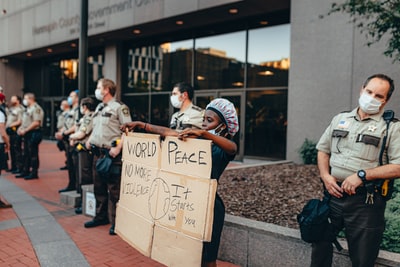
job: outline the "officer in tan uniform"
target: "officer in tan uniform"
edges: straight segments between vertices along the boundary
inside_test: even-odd
[[[82,196],[82,192],[81,185],[93,184],[93,174],[92,170],[93,166],[93,155],[86,149],[85,145],[92,131],[93,127],[92,115],[95,107],[94,102],[92,98],[88,97],[81,100],[80,111],[83,116],[76,125],[77,128],[75,133],[71,134],[69,137],[71,147],[74,147],[77,155],[77,163],[75,166],[77,181],[76,188],[78,193]],[[78,214],[82,214],[82,210],[81,206],[75,208],[75,212]]]
[[[58,116],[57,119],[57,132],[55,133],[55,137],[57,140],[57,147],[58,147],[60,151],[64,151],[65,152],[66,162],[65,160],[66,165],[60,168],[60,170],[68,170],[67,162],[68,156],[68,152],[65,146],[65,145],[64,141],[62,137],[62,133],[64,129],[65,123],[69,115],[70,107],[67,100],[62,100],[60,104],[60,108],[61,112]]]
[[[200,107],[193,105],[192,101],[194,93],[193,87],[187,83],[182,82],[176,84],[173,89],[170,99],[171,103],[173,107],[179,109],[179,111],[173,114],[170,123],[170,128],[180,131],[186,128],[194,128],[201,129],[202,124],[203,120],[204,112]]]
[[[94,161],[95,167],[99,161],[103,161],[106,156],[112,159],[112,163],[110,168],[100,173],[98,167],[95,168],[94,179],[94,192],[96,200],[96,215],[92,221],[86,222],[84,226],[88,228],[106,224],[111,222],[110,235],[114,235],[116,204],[119,201],[122,161],[121,160],[121,142],[115,146],[113,144],[120,140],[121,136],[120,126],[131,121],[129,107],[115,100],[116,87],[115,83],[108,79],[99,79],[95,93],[97,99],[103,102],[97,106],[93,116],[93,130],[86,144],[87,149],[90,149],[94,155]]]
[[[75,163],[77,160],[77,156],[74,150],[74,147],[71,146],[69,140],[69,136],[75,132],[76,127],[75,125],[78,120],[79,114],[79,95],[78,97],[79,91],[75,90],[70,93],[68,100],[68,104],[72,106],[68,113],[68,115],[65,119],[64,127],[61,132],[61,134],[57,133],[56,138],[60,141],[60,137],[64,142],[67,154],[67,163],[68,175],[69,179],[68,184],[65,188],[58,190],[59,193],[63,192],[76,190],[76,168]]]
[[[24,146],[23,151],[23,166],[20,174],[16,175],[17,178],[23,178],[27,180],[34,179],[38,179],[39,157],[39,145],[42,140],[42,135],[41,128],[43,124],[44,113],[43,110],[36,101],[34,93],[25,93],[23,103],[26,107],[25,111],[22,118],[22,123],[17,132],[18,135],[23,138],[23,142]]]
[[[21,148],[21,139],[18,137],[17,132],[18,127],[22,124],[22,117],[24,112],[24,108],[21,104],[21,97],[13,95],[10,100],[10,106],[8,110],[7,121],[6,126],[6,130],[10,140],[10,145],[11,167],[11,172],[15,174],[20,172],[20,169],[22,169]]]
[[[394,90],[394,84],[391,78],[382,74],[375,74],[367,79],[360,91],[359,107],[350,112],[346,112],[335,116],[317,144],[318,154],[318,166],[325,189],[331,196],[330,201],[330,218],[336,234],[344,228],[348,244],[350,257],[353,267],[373,267],[379,251],[385,224],[384,217],[386,202],[381,182],[385,179],[392,179],[400,177],[400,123],[395,121],[389,122],[386,145],[384,146],[386,158],[380,167],[380,153],[383,141],[386,134],[387,123],[383,117],[385,106]],[[332,265],[332,258],[333,250],[331,241],[322,241],[313,244],[311,266],[323,267]]]

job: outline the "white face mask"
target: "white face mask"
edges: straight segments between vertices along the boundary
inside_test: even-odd
[[[362,93],[362,94],[359,99],[359,105],[361,109],[361,110],[370,115],[377,114],[382,104],[382,103],[366,93]]]
[[[81,105],[80,110],[81,115],[82,114],[85,114],[85,111],[83,107]]]
[[[215,135],[219,136],[221,131],[222,124],[220,124],[215,128],[207,131],[210,133],[214,135]]]
[[[179,96],[177,95],[171,95],[170,100],[171,103],[174,108],[181,108],[183,101],[179,101]]]
[[[28,103],[27,99],[23,99],[23,104],[24,106],[28,106],[29,103]]]
[[[102,101],[104,97],[104,95],[102,95],[100,89],[96,89],[95,91],[95,95],[96,99],[99,99],[97,100]]]

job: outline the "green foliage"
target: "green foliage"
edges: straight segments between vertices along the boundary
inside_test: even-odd
[[[299,153],[302,159],[304,164],[316,164],[317,162],[317,154],[316,143],[313,141],[309,140],[306,138],[299,150]]]
[[[384,53],[395,61],[400,61],[400,0],[347,0],[342,3],[333,3],[329,12],[328,15],[338,12],[348,13],[352,19],[352,22],[360,29],[362,33],[366,33],[367,40],[367,45],[369,46],[374,43],[379,42],[385,35],[388,37],[387,42],[387,47]]]
[[[382,244],[381,245],[381,249],[397,253],[400,253],[400,179],[396,179],[394,185],[394,191],[393,198],[387,202],[387,206],[385,211],[385,215],[386,227],[383,236]]]

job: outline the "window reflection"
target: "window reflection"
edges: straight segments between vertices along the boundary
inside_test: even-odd
[[[184,81],[185,82],[191,82],[192,78],[193,40],[184,40],[186,41],[175,42],[171,43],[163,44],[164,50],[163,49],[164,55],[164,62],[162,76],[162,91],[171,91],[174,84]]]
[[[247,86],[251,88],[254,87],[282,86],[288,86],[288,73],[290,65],[290,59],[289,55],[290,51],[290,29],[289,24],[252,30],[249,31],[248,64],[248,73]]]
[[[198,89],[234,88],[243,88],[244,84],[245,49],[246,45],[245,38],[245,31],[232,33],[196,39],[196,71],[195,88]]]

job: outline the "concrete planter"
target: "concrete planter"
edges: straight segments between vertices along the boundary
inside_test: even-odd
[[[299,230],[279,226],[247,219],[226,214],[219,254],[219,259],[231,262],[243,267],[267,267],[280,266],[302,267],[310,265],[311,249],[311,245],[301,240]],[[375,266],[400,266],[400,254],[384,251],[380,251],[378,260]],[[341,252],[334,250],[334,262],[332,266],[337,267],[347,267],[351,265],[347,250],[347,244],[345,240],[340,240],[340,242],[345,249]]]

